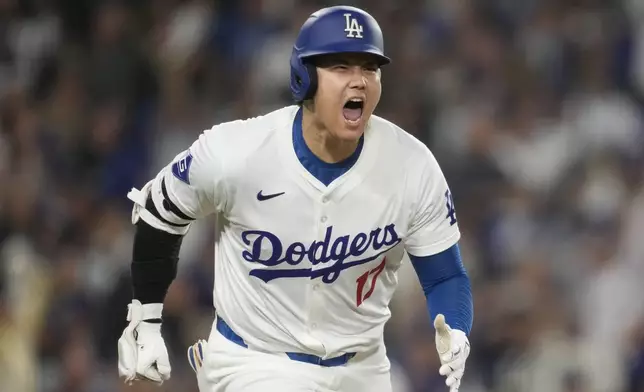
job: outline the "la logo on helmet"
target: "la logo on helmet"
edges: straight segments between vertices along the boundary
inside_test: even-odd
[[[345,18],[346,26],[344,31],[347,33],[347,38],[363,38],[362,31],[363,33],[363,26],[359,24],[357,19],[353,17],[350,13],[344,13]]]

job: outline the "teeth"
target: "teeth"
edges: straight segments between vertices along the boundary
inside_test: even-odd
[[[350,101],[355,102],[362,102],[362,99],[360,98],[351,98]]]

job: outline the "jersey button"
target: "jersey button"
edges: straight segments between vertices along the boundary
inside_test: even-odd
[[[312,322],[311,327],[315,329],[316,327],[317,329],[317,323],[313,323]]]
[[[327,203],[329,200],[329,198],[327,197],[323,197],[322,200],[323,203]]]
[[[319,289],[319,284],[315,284],[313,287],[313,290],[316,291]]]
[[[320,219],[320,221],[324,223],[325,222],[327,221],[327,217],[326,216],[322,216]]]

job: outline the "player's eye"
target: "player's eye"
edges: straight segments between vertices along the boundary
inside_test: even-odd
[[[363,65],[363,70],[370,72],[375,72],[377,71],[379,67],[375,64],[365,64],[367,65]]]

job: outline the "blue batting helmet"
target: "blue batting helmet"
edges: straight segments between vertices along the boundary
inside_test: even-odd
[[[317,88],[317,74],[315,66],[305,61],[312,57],[325,54],[344,53],[365,53],[372,54],[380,65],[388,64],[391,60],[384,55],[383,35],[379,25],[375,19],[365,11],[358,8],[347,6],[335,6],[322,9],[312,14],[302,26],[293,48],[290,63],[291,70],[290,85],[292,96],[297,103],[313,97]]]

